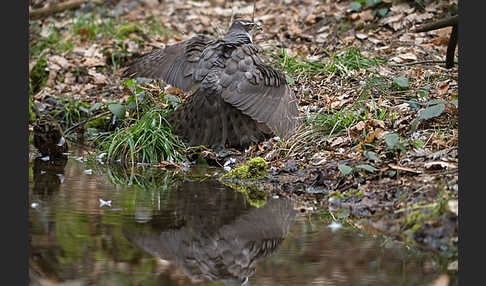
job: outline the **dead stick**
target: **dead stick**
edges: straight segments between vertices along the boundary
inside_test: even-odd
[[[427,24],[421,27],[419,27],[414,31],[417,32],[423,32],[435,30],[443,28],[449,26],[453,26],[458,24],[458,20],[459,16],[457,15],[455,16],[449,17],[445,19],[435,22]]]
[[[445,63],[445,61],[435,60],[427,60],[423,61],[419,61],[407,63],[401,64],[388,64],[391,66],[409,66],[419,64],[432,64]]]
[[[446,58],[446,63],[445,67],[448,68],[452,68],[454,64],[454,57],[456,46],[458,42],[458,24],[456,23],[453,27],[450,36],[447,49]]]
[[[64,132],[65,135],[69,133],[71,131],[82,125],[83,125],[90,121],[108,114],[112,111],[107,110],[107,111],[100,113],[91,117],[76,124],[66,129]]]
[[[253,7],[252,18],[252,22],[254,22],[255,12],[256,4],[256,0],[254,0],[253,3]]]
[[[29,12],[29,19],[32,20],[36,20],[48,15],[63,11],[67,9],[74,8],[81,6],[84,3],[89,1],[87,0],[71,0],[69,1],[60,3],[46,6],[38,9],[33,10]],[[98,3],[102,1],[98,0],[99,1],[92,1],[94,2],[98,2]]]

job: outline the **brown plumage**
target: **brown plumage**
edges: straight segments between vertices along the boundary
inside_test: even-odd
[[[214,148],[235,147],[246,147],[252,142],[257,143],[270,136],[276,135],[285,138],[291,136],[299,123],[296,97],[288,85],[284,74],[263,62],[258,54],[258,50],[252,41],[252,34],[260,25],[247,21],[239,20],[234,22],[227,33],[223,38],[215,39],[200,35],[167,47],[150,52],[133,61],[124,72],[125,76],[145,77],[164,80],[165,82],[191,94],[186,101],[169,116],[169,120],[177,133],[187,140],[190,145],[208,145]]]

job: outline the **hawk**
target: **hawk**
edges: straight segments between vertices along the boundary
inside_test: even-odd
[[[179,43],[149,52],[132,61],[124,72],[125,77],[143,77],[162,80],[166,83],[190,93],[189,97],[169,115],[168,119],[177,134],[182,136],[190,145],[207,145],[215,149],[230,147],[245,148],[252,143],[257,143],[269,137],[276,136],[287,138],[293,134],[299,123],[299,113],[297,107],[297,98],[288,84],[284,73],[263,62],[259,55],[259,50],[253,43],[253,33],[262,27],[256,22],[236,19],[223,37],[214,39],[204,35],[198,35]]]

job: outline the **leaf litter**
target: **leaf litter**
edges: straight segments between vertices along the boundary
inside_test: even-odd
[[[271,1],[256,1],[255,19],[263,24],[264,32],[255,35],[254,41],[264,52],[263,57],[275,67],[283,70],[299,99],[299,108],[306,122],[295,136],[286,142],[274,138],[250,147],[246,152],[234,152],[230,160],[222,160],[219,164],[231,170],[247,158],[259,156],[268,161],[271,174],[261,182],[277,196],[288,196],[300,199],[322,210],[330,209],[329,198],[339,198],[340,206],[335,212],[342,213],[339,223],[349,223],[372,232],[378,230],[382,233],[415,246],[457,254],[458,222],[457,218],[458,182],[458,75],[457,66],[446,70],[443,63],[419,64],[428,61],[444,61],[450,29],[413,33],[414,27],[449,16],[451,7],[458,1],[428,1],[423,10],[409,2],[382,1],[385,10],[356,6],[354,1],[275,0]],[[165,1],[160,4],[156,1],[112,1],[89,8],[84,5],[73,13],[65,11],[29,23],[29,43],[40,51],[30,53],[31,74],[42,59],[46,60],[47,81],[36,94],[31,95],[36,105],[45,113],[61,108],[56,101],[63,96],[89,105],[104,104],[121,118],[129,113],[123,109],[131,94],[119,72],[124,63],[139,54],[204,33],[215,37],[224,34],[232,16],[252,18],[253,4],[245,1]],[[170,88],[162,82],[155,85],[144,83],[142,87],[163,95]],[[84,15],[92,15],[95,20],[73,33],[77,22],[80,26]],[[207,150],[202,153],[210,161],[218,161],[218,156]],[[40,7],[50,1],[31,1],[32,8]],[[173,90],[172,96],[184,99],[185,95]],[[436,99],[436,104],[425,104]]]

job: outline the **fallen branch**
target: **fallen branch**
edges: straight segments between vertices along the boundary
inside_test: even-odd
[[[416,32],[425,32],[440,29],[445,27],[452,26],[452,30],[450,36],[447,49],[445,65],[446,68],[452,68],[454,64],[454,57],[455,49],[457,45],[458,41],[458,20],[460,16],[456,15],[439,21],[427,24],[414,30]]]
[[[89,2],[89,0],[70,0],[68,1],[50,5],[37,9],[29,11],[29,19],[32,20],[36,20],[49,15],[66,10],[67,9],[76,8],[80,6],[86,2]],[[94,0],[96,1],[91,1],[94,2],[100,3],[104,0]]]
[[[445,19],[441,20],[431,23],[429,23],[415,29],[414,32],[418,33],[421,32],[425,32],[439,29],[444,28],[449,26],[453,26],[458,25],[458,20],[459,16],[457,15],[455,16],[449,17]]]
[[[420,64],[435,64],[446,63],[446,61],[434,60],[425,60],[423,61],[419,61],[406,63],[400,64],[388,64],[391,66],[408,66]]]
[[[98,118],[111,113],[111,111],[107,110],[107,111],[100,113],[91,117],[76,124],[68,128],[64,131],[64,135],[66,135],[71,131],[79,127],[80,126],[85,124],[90,121]]]

